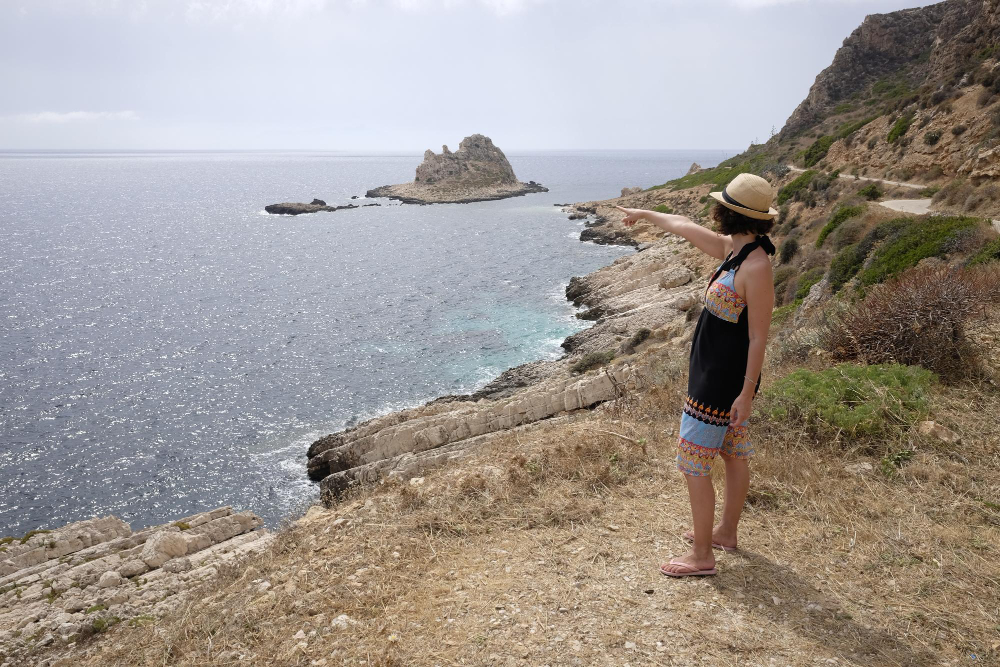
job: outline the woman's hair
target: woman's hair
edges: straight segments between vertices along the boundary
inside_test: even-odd
[[[767,234],[772,228],[774,224],[774,219],[760,220],[746,216],[716,202],[710,216],[715,221],[718,232],[724,235],[743,234],[752,234],[756,235]]]

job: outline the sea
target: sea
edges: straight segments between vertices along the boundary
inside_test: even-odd
[[[578,319],[563,293],[571,277],[585,274],[635,250],[578,241],[583,222],[569,220],[557,204],[613,197],[625,186],[652,186],[685,173],[693,162],[710,167],[737,151],[511,151],[507,155],[519,178],[541,182],[550,192],[482,203],[420,206],[363,198],[369,187],[411,181],[421,153],[0,151],[0,537],[113,513],[137,529],[224,505],[255,512],[274,527],[315,500],[319,488],[305,476],[306,449],[316,438],[399,408],[415,406],[440,395],[472,392],[506,369],[528,361],[559,358],[564,337],[591,324]],[[376,206],[298,216],[267,215],[265,204],[317,198],[332,205],[380,203]]]

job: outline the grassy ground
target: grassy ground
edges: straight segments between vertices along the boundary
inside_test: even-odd
[[[645,389],[593,412],[582,412],[499,435],[476,459],[435,471],[416,483],[382,485],[330,510],[317,509],[285,531],[273,552],[226,576],[205,598],[145,628],[116,627],[66,665],[241,664],[309,665],[524,664],[898,665],[993,664],[1000,660],[1000,442],[991,415],[1000,414],[1000,396],[990,386],[933,387],[931,416],[961,434],[962,444],[946,446],[905,428],[896,440],[875,447],[758,416],[752,428],[759,452],[752,464],[752,487],[742,527],[740,554],[719,555],[720,574],[714,578],[671,580],[657,573],[657,565],[686,548],[679,536],[689,525],[686,488],[672,461],[684,380],[682,359],[671,360],[663,348],[646,352]],[[768,378],[785,375],[791,367],[769,367]],[[892,457],[903,447],[912,455]]]

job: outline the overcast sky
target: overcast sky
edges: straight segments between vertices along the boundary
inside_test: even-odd
[[[0,149],[47,148],[282,149],[413,150],[452,145],[473,131],[488,134],[504,149],[589,148],[743,148],[780,127],[846,37],[867,15],[930,3],[899,0],[0,0]]]

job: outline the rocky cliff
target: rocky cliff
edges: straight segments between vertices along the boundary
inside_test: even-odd
[[[457,151],[451,152],[446,144],[439,155],[427,149],[422,163],[417,167],[415,179],[412,183],[382,186],[368,191],[367,197],[386,197],[408,203],[462,203],[500,199],[536,192],[544,192],[548,189],[532,181],[524,184],[518,180],[509,162],[503,152],[495,146],[490,138],[480,134],[474,134],[463,139]]]

